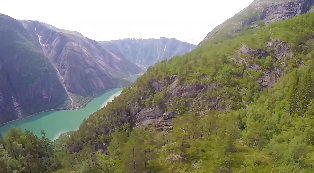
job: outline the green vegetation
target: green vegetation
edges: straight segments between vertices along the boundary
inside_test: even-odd
[[[39,157],[46,158],[45,154],[40,153],[44,147],[53,150],[48,152],[49,159],[42,159],[44,163],[40,162],[33,166],[32,172],[42,172],[42,165],[46,166],[47,172],[51,170],[59,173],[78,172],[119,172],[123,173],[132,172],[212,172],[217,173],[240,172],[313,172],[314,158],[314,132],[312,128],[314,124],[314,48],[312,39],[314,23],[314,13],[308,13],[284,21],[278,22],[252,30],[244,30],[237,35],[222,39],[220,37],[208,40],[201,46],[181,57],[177,56],[168,61],[163,61],[152,67],[131,86],[123,90],[122,94],[104,108],[93,114],[81,124],[79,130],[62,136],[52,143],[44,143],[43,148],[32,150],[36,145],[25,142],[25,136],[30,134],[16,133],[17,129],[12,128],[4,139],[5,150],[0,150],[0,170],[5,173],[14,170],[23,173],[29,172],[30,164],[18,160],[27,156],[31,158]],[[152,127],[137,127],[135,117],[130,109],[135,103],[148,108],[159,108],[168,112],[176,112],[180,114],[172,123],[172,128],[162,131],[157,131]],[[287,56],[280,61],[270,49],[268,56],[260,58],[243,54],[237,56],[236,51],[240,49],[242,44],[248,45],[252,49],[264,49],[270,39],[280,39],[289,44],[294,57]],[[206,90],[200,91],[197,97],[192,98],[182,97],[167,97],[168,92],[174,84],[180,86],[216,84]],[[261,88],[258,80],[265,70],[272,70],[276,67],[282,70],[284,74],[272,88]],[[164,78],[177,75],[176,82],[159,92],[151,86],[152,81],[164,82]],[[260,70],[249,69],[241,59],[261,66]],[[220,98],[216,108],[211,107],[210,103],[214,97]],[[18,159],[13,151],[21,151]],[[33,141],[44,142],[44,137]]]

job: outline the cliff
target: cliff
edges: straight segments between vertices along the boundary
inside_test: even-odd
[[[80,106],[83,106],[96,95],[113,88],[122,87],[131,84],[131,81],[123,79],[131,75],[141,73],[143,70],[117,53],[103,47],[97,42],[87,38],[78,32],[63,30],[47,24],[35,21],[19,21],[5,15],[1,14],[0,23],[0,33],[1,37],[0,52],[0,76],[1,80],[0,89],[0,124],[13,120],[19,119],[44,111],[55,109],[73,109]]]
[[[314,4],[314,0],[281,0],[277,1],[267,0],[255,0],[252,4],[223,23],[215,28],[210,32],[207,35],[204,39],[198,46],[211,39],[215,37],[215,36],[220,37],[224,37],[236,36],[238,32],[242,31],[244,27],[252,29],[265,25],[282,20],[288,19],[294,17],[294,16],[303,14],[309,11]],[[219,40],[217,37],[215,41]]]

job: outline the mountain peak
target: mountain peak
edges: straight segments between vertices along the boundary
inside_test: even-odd
[[[161,37],[158,39],[154,38],[144,39],[139,39],[129,38],[118,40],[100,42],[103,46],[109,49],[122,54],[125,58],[138,65],[144,67],[148,67],[153,65],[159,61],[161,61],[165,59],[169,59],[174,56],[178,55],[182,55],[190,51],[195,48],[195,45],[179,41],[178,39],[172,38]]]
[[[224,37],[236,36],[238,32],[242,30],[244,27],[248,27],[252,29],[263,25],[294,17],[296,15],[304,14],[310,10],[312,5],[314,5],[314,0],[280,0],[276,1],[270,0],[255,0],[247,7],[243,10],[232,17],[217,27],[212,30],[204,39],[199,45],[200,45],[206,40],[215,38],[218,35]]]

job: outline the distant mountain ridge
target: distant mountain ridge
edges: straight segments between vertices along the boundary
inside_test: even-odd
[[[13,120],[18,119],[47,110],[54,109],[58,109],[75,108],[84,105],[96,95],[101,93],[109,89],[125,86],[132,83],[124,78],[131,75],[141,73],[142,69],[126,59],[121,55],[111,50],[102,47],[98,42],[85,37],[78,32],[59,29],[51,25],[36,21],[16,20],[6,15],[0,14],[0,77],[1,81],[0,88],[0,124]]]
[[[195,45],[177,40],[178,39],[161,37],[160,39],[151,38],[149,39],[143,39],[129,38],[117,40],[98,42],[103,46],[109,49],[120,53],[127,59],[132,62],[140,66],[144,67],[148,67],[153,65],[159,61],[172,58],[174,56],[181,56],[188,52],[189,52],[195,48]]]

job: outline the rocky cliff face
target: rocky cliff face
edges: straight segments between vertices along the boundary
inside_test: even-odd
[[[212,38],[218,34],[233,35],[239,31],[241,31],[243,27],[255,28],[261,25],[267,24],[294,17],[296,15],[300,15],[305,13],[311,10],[311,6],[314,5],[314,0],[281,0],[277,1],[267,0],[255,0],[252,4],[234,16],[223,23],[210,32],[199,45],[201,45],[204,41]]]
[[[66,92],[59,81],[58,76],[52,65],[42,52],[37,49],[31,37],[23,27],[23,25],[18,21],[5,15],[0,14],[0,82],[0,124],[19,118],[22,118],[29,115],[49,109],[51,109],[62,106],[67,99]]]
[[[195,45],[187,43],[174,39],[164,38],[163,37],[159,39],[128,39],[116,40],[112,41],[100,42],[104,47],[114,51],[118,52],[124,56],[124,57],[132,62],[141,66],[148,67],[153,65],[157,62],[165,59],[169,59],[176,55],[180,56],[194,49]]]
[[[41,49],[53,65],[59,75],[64,86],[69,92],[83,96],[89,96],[114,87],[129,83],[126,81],[115,77],[124,77],[128,75],[140,73],[141,69],[122,57],[117,55],[111,51],[100,46],[96,41],[86,38],[79,33],[61,30],[52,26],[34,21],[22,21],[24,26],[32,36],[34,39],[37,38],[39,48]]]
[[[125,86],[132,83],[124,78],[130,75],[142,72],[142,69],[124,58],[117,53],[108,49],[104,48],[96,41],[86,38],[78,32],[67,31],[59,29],[50,25],[35,21],[18,21],[6,15],[0,15],[0,82],[0,124],[46,110],[55,109],[74,108],[85,104],[94,96],[109,89]]]

